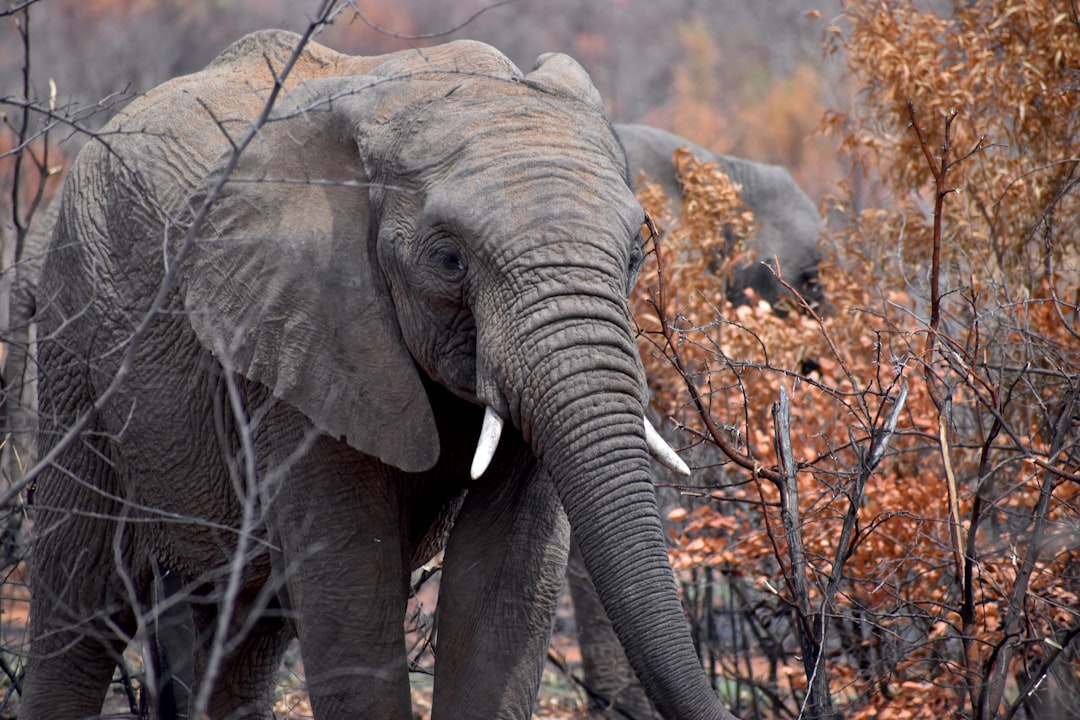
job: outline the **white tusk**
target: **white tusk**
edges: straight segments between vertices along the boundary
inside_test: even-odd
[[[490,407],[486,407],[485,414],[480,435],[471,468],[471,478],[475,480],[481,477],[488,467],[496,451],[504,424],[502,418]]]
[[[652,455],[667,468],[680,475],[689,477],[691,473],[688,467],[676,453],[660,435],[647,419],[644,419],[644,424],[647,447]]]

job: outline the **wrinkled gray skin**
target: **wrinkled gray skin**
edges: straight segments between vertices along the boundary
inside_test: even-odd
[[[9,479],[17,480],[36,458],[35,434],[37,405],[36,362],[35,358],[36,326],[34,319],[36,308],[36,294],[44,258],[59,211],[60,202],[52,202],[37,213],[27,234],[19,257],[10,259],[12,263],[0,280],[0,297],[6,299],[6,326],[1,334],[6,344],[6,353],[3,367],[7,425],[4,429],[6,435],[10,432],[10,440],[4,447],[4,470]]]
[[[22,480],[26,471],[36,459],[37,389],[35,298],[41,267],[58,211],[58,202],[36,212],[21,248],[14,248],[16,237],[5,237],[0,231],[0,246],[8,256],[4,258],[6,270],[0,277],[0,315],[4,324],[0,333],[5,349],[2,365],[3,426],[0,432],[4,442],[0,450],[3,478],[0,482],[5,491]],[[0,515],[3,525],[0,534],[0,566],[21,561],[25,527],[23,508],[13,500]]]
[[[671,159],[677,149],[688,146],[698,159],[716,162],[741,187],[740,198],[755,213],[756,233],[749,241],[758,249],[759,260],[766,261],[777,255],[784,278],[813,304],[821,300],[817,282],[817,244],[822,222],[817,210],[786,169],[710,152],[670,132],[646,126],[615,124],[615,128],[626,149],[632,179],[642,172],[662,187],[677,212],[682,193]],[[599,717],[632,717],[642,719],[654,717],[654,709],[628,661],[587,570],[576,544],[572,544],[566,576],[573,601],[585,684],[605,700],[594,702],[594,714]],[[737,270],[728,291],[733,302],[745,301],[744,289],[750,287],[776,308],[779,299],[790,295],[769,269],[757,264]]]
[[[778,258],[783,278],[811,303],[821,302],[821,294],[817,283],[819,255],[817,246],[822,228],[822,219],[814,204],[798,185],[787,168],[714,153],[670,132],[643,125],[619,124],[614,127],[626,150],[633,180],[642,171],[671,198],[677,214],[682,191],[672,163],[672,155],[678,148],[689,147],[697,159],[715,162],[739,186],[741,200],[753,211],[756,224],[754,235],[748,242],[756,250],[757,262],[737,269],[729,287],[729,299],[738,304],[746,301],[745,288],[753,288],[759,296],[775,307],[791,294],[777,280],[773,272],[760,263],[773,264],[773,257]]]
[[[624,157],[585,71],[566,56],[545,56],[527,76],[489,46],[466,42],[372,58],[352,58],[312,45],[290,77],[298,79],[244,155],[184,257],[177,258],[186,228],[230,152],[222,129],[241,137],[270,89],[268,62],[279,69],[298,38],[270,31],[243,38],[201,73],[171,81],[126,108],[79,156],[63,190],[63,204],[40,284],[40,456],[58,455],[38,480],[32,571],[31,645],[19,718],[28,720],[97,715],[123,641],[151,602],[155,565],[191,580],[197,679],[210,663],[207,640],[221,624],[229,627],[229,650],[210,693],[212,718],[268,718],[271,681],[286,640],[298,634],[316,718],[411,718],[403,622],[410,572],[444,545],[433,718],[528,718],[539,684],[572,527],[605,608],[652,700],[669,718],[726,718],[694,654],[667,557],[650,475],[643,425],[645,383],[624,302],[641,260],[641,210],[626,182]],[[57,444],[61,435],[113,381],[166,272],[166,257],[177,278],[136,346],[121,386],[74,443]],[[469,466],[485,405],[508,422],[492,465],[479,480],[469,481]]]

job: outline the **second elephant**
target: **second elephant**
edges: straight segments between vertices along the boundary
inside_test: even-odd
[[[680,148],[688,148],[697,159],[716,163],[740,188],[740,198],[753,212],[756,225],[755,231],[749,242],[756,254],[755,262],[737,269],[729,287],[729,299],[737,304],[743,301],[745,288],[751,288],[774,308],[790,294],[777,280],[773,272],[762,264],[778,260],[784,278],[812,305],[821,301],[821,293],[818,285],[819,241],[823,224],[818,209],[785,168],[712,152],[668,131],[639,124],[616,124],[615,129],[626,151],[633,179],[643,171],[650,181],[659,184],[667,196],[672,199],[677,210],[682,191],[672,160],[673,153]]]

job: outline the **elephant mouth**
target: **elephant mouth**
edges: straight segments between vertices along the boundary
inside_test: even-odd
[[[487,405],[478,442],[472,462],[470,473],[472,479],[479,479],[487,469],[497,449],[504,423],[503,419],[489,406]],[[643,424],[647,446],[651,455],[667,468],[680,475],[689,477],[691,473],[687,466],[647,419],[643,417]]]

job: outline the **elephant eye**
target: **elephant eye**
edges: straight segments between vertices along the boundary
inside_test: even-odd
[[[636,277],[642,266],[644,259],[644,253],[642,247],[635,243],[631,250],[628,262],[628,269],[631,277]]]
[[[456,279],[463,277],[467,268],[467,264],[463,255],[459,249],[450,243],[441,243],[432,251],[432,257],[436,264],[449,278]]]
[[[644,251],[642,245],[642,239],[640,234],[636,239],[631,248],[627,265],[628,275],[627,279],[626,296],[629,297],[635,285],[641,270],[644,260]]]
[[[436,256],[440,263],[446,268],[450,270],[464,270],[464,262],[456,250],[449,248],[441,248],[437,251]]]

